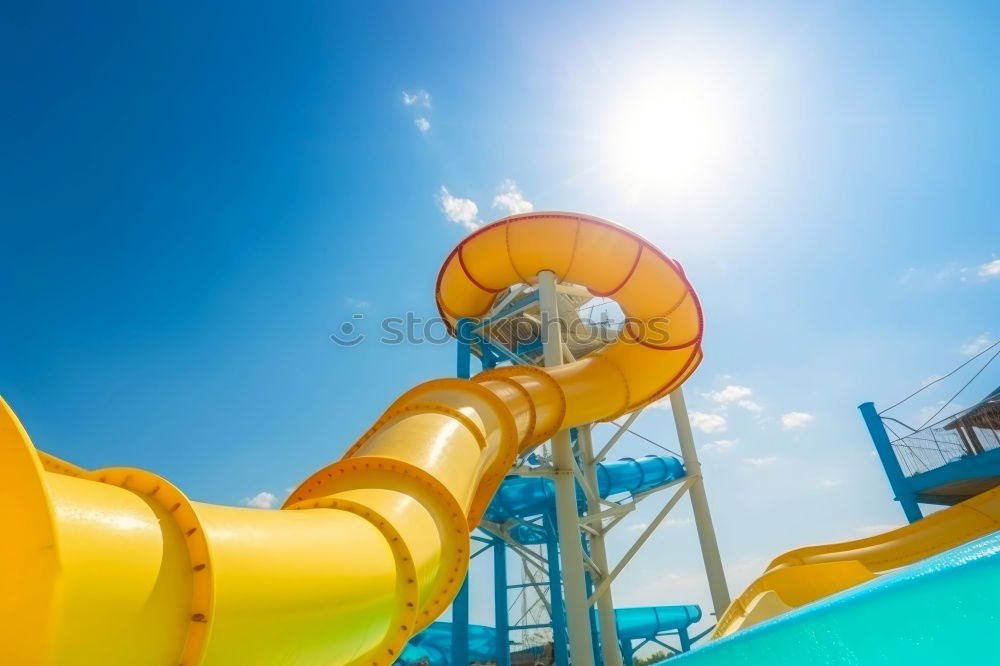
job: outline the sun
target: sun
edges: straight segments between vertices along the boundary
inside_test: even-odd
[[[725,174],[735,159],[739,145],[737,108],[734,87],[727,78],[716,73],[689,71],[646,76],[632,83],[615,95],[604,119],[604,163],[610,177],[617,185],[627,187],[632,194],[704,194],[715,186],[724,186]]]

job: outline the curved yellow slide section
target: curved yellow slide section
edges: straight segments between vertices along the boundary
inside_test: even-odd
[[[725,636],[790,610],[870,580],[878,575],[916,562],[1000,529],[1000,486],[954,506],[930,515],[912,524],[868,538],[833,544],[804,547],[788,552],[772,561],[763,575],[748,587],[729,607],[718,623],[713,637]]]
[[[616,300],[630,319],[618,341],[583,359],[547,371],[525,366],[497,368],[468,380],[438,379],[418,386],[397,399],[340,460],[306,478],[278,512],[195,503],[167,481],[145,470],[122,468],[86,470],[37,451],[6,402],[0,410],[0,522],[5,530],[0,558],[0,637],[5,664],[169,666],[278,664],[289,666],[392,663],[408,638],[444,611],[466,574],[470,533],[515,458],[568,426],[614,417],[658,399],[682,384],[701,360],[702,317],[699,302],[679,265],[633,233],[605,221],[577,214],[537,213],[506,218],[477,231],[450,253],[437,281],[437,304],[448,321],[484,315],[502,289],[517,283],[533,284],[542,270]]]

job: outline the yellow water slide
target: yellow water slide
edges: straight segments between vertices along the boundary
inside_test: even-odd
[[[788,552],[772,561],[763,575],[753,583],[732,603],[718,623],[713,637],[725,636],[790,610],[868,581],[879,575],[914,563],[1000,529],[1000,486],[954,506],[930,515],[912,524],[868,538],[833,544],[804,547]]]
[[[0,555],[0,653],[4,664],[207,666],[390,664],[411,636],[445,610],[465,575],[469,555],[469,535],[516,456],[572,425],[613,418],[665,396],[691,375],[701,358],[702,317],[699,303],[679,264],[631,232],[602,220],[577,214],[541,213],[509,217],[474,232],[448,256],[437,281],[437,304],[449,324],[486,313],[500,292],[517,283],[533,284],[542,270],[619,302],[629,322],[617,341],[581,360],[546,370],[522,366],[493,369],[468,380],[438,379],[402,394],[339,461],[309,476],[276,512],[193,502],[168,481],[148,471],[128,468],[85,470],[35,450],[23,427],[4,402],[0,411],[0,522],[4,532]]]

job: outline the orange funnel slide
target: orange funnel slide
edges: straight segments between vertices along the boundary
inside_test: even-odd
[[[22,426],[4,402],[0,411],[0,484],[5,535],[0,553],[0,640],[6,664],[167,666],[280,664],[286,666],[392,663],[409,637],[430,623],[446,608],[464,577],[469,557],[469,535],[515,458],[565,428],[628,413],[668,394],[689,377],[701,359],[702,318],[699,303],[679,264],[627,230],[593,217],[562,213],[536,213],[505,218],[470,235],[448,256],[437,281],[437,304],[448,322],[483,316],[503,289],[518,283],[533,284],[542,270],[619,302],[628,321],[617,341],[580,360],[547,370],[526,366],[499,367],[467,380],[439,378],[404,393],[340,459],[306,478],[278,512],[194,503],[167,481],[145,470],[122,468],[84,470],[35,450]]]

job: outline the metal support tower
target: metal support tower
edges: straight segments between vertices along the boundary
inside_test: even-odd
[[[497,666],[510,666],[510,656],[508,602],[507,558],[506,557],[507,545],[500,537],[492,536],[494,579],[494,610],[496,633],[496,642]]]
[[[640,414],[632,412],[595,454],[590,424],[560,432],[551,439],[551,456],[544,445],[539,452],[540,464],[515,467],[514,474],[545,476],[555,485],[555,508],[534,525],[544,530],[546,558],[529,552],[508,533],[509,525],[483,524],[494,542],[494,604],[497,632],[498,666],[509,666],[510,629],[552,628],[556,666],[588,666],[622,666],[622,655],[610,586],[684,495],[689,492],[716,617],[722,614],[730,600],[683,393],[678,389],[669,396],[686,476],[634,495],[627,502],[600,499],[596,469]],[[456,325],[459,341],[458,376],[469,377],[472,344],[477,345],[485,369],[499,362],[526,363],[520,352],[490,339],[486,326],[520,314],[537,302],[542,330],[540,342],[531,344],[533,350],[541,349],[543,366],[550,367],[574,359],[562,337],[559,306],[564,294],[574,294],[574,285],[560,285],[551,271],[540,272],[534,293],[527,286],[504,297],[481,321],[461,320]],[[506,550],[513,550],[524,562],[548,572],[548,599],[539,597],[548,609],[552,624],[511,625],[507,609],[509,589],[529,587],[529,583],[510,585],[506,579]],[[616,564],[609,564],[605,543],[606,533],[634,510],[639,501],[674,486],[678,486],[659,511]],[[453,617],[467,625],[453,632],[453,662],[461,665],[468,656],[467,646],[459,647],[458,640],[468,642],[467,586],[463,586],[453,608]],[[540,594],[545,584],[529,574],[531,588]],[[586,497],[586,515],[579,514],[578,490]],[[690,643],[684,635],[680,643]]]
[[[469,662],[469,577],[467,572],[464,581],[452,603],[452,623],[453,627],[451,651],[452,655],[452,664],[466,666]],[[471,344],[470,335],[472,322],[463,318],[457,322],[456,327],[457,348],[456,367],[456,376],[468,379],[471,375]]]
[[[678,387],[669,396],[672,411],[683,460],[688,477],[693,480],[689,489],[689,494],[714,610],[716,618],[721,618],[731,601],[709,507],[700,465],[682,389]]]
[[[559,536],[560,532],[551,516],[546,516],[544,520],[546,539],[546,550],[548,566],[550,598],[551,609],[550,614],[553,632],[553,644],[556,666],[568,666],[570,662],[568,649],[566,611],[562,593],[559,582],[562,578],[560,562]],[[588,641],[588,654],[590,654]]]
[[[622,655],[619,648],[616,621],[611,589],[598,598],[596,602],[603,666],[622,666]],[[588,493],[587,509],[588,515],[599,514],[602,509],[596,491],[598,487],[597,472],[597,462],[594,452],[590,424],[577,428],[578,446],[585,479],[595,492]],[[592,526],[594,532],[589,535],[590,555],[597,568],[606,575],[609,570],[607,553],[604,539],[605,533],[602,519]]]
[[[570,655],[574,666],[594,666],[594,658],[590,634],[589,608],[585,587],[583,550],[581,542],[574,469],[576,464],[569,433],[565,429],[552,437],[552,443],[557,522],[559,534],[559,550],[561,559]],[[546,367],[561,365],[563,361],[561,325],[559,315],[555,275],[550,271],[542,271],[537,275],[540,311],[542,322],[542,339],[544,363]]]

